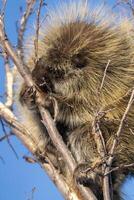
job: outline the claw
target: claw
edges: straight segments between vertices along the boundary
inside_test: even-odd
[[[89,171],[89,169],[90,169],[88,164],[79,164],[76,168],[73,175],[74,178],[77,183],[80,184],[84,185],[87,184],[87,181],[88,183],[90,178],[88,178],[87,173],[87,167]]]
[[[27,106],[31,111],[31,109],[35,109],[36,105],[35,106],[36,91],[34,87],[28,87],[24,84],[21,91],[19,97],[20,95],[20,99],[19,99],[22,105],[27,105]]]
[[[79,164],[76,168],[73,175],[74,179],[77,182],[75,183],[81,184],[85,186],[89,186],[95,184],[95,181],[97,177],[100,178],[101,174],[99,170],[99,169],[94,168],[90,166],[88,165],[90,164],[84,163],[83,164]]]

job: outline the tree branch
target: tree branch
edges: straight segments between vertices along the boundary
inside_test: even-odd
[[[25,66],[20,58],[19,60],[19,57],[17,53],[13,48],[7,37],[7,34],[6,36],[4,25],[3,18],[0,14],[0,42],[2,46],[4,52],[7,52],[10,57],[13,61],[15,65],[16,65],[19,72],[24,79],[26,83],[29,87],[33,86],[33,83],[30,72],[26,65]]]
[[[34,87],[34,83],[31,77],[31,75],[27,67],[20,58],[17,52],[15,52],[12,46],[7,37],[5,32],[3,20],[2,16],[0,16],[0,40],[4,51],[6,51],[15,64],[19,72],[24,79],[26,84],[30,87]],[[34,139],[32,138],[32,134],[28,133],[23,126],[17,120],[11,111],[5,107],[1,102],[0,104],[0,112],[2,117],[13,127],[14,127],[14,132],[17,136],[24,144],[30,151],[30,152],[35,153],[35,152],[37,149],[36,145],[34,145]],[[81,192],[84,199],[84,200],[88,200],[89,198],[92,200],[96,200],[96,198],[92,192],[91,193],[90,189],[85,188],[82,186],[78,186]],[[62,149],[62,150],[61,154],[63,153],[64,154],[64,149],[66,149],[66,145],[63,142],[60,136],[58,139],[58,142],[56,148],[59,147],[60,147],[60,151]],[[74,163],[69,163],[69,161],[74,162],[71,160],[73,160],[68,153],[70,151],[67,151],[66,154],[65,159],[67,155],[68,156],[67,163],[71,170],[73,170],[75,166]],[[49,119],[49,123],[50,121],[52,125],[53,124],[53,120],[51,116],[45,111],[43,109],[42,113],[43,111],[45,114],[42,115],[43,121]],[[49,134],[51,139],[53,139],[53,134],[56,130],[51,127],[47,124],[45,125],[50,128],[48,128],[48,132]],[[57,183],[57,187],[61,188],[61,184],[60,186],[61,181],[62,183],[63,185],[63,181],[60,180],[60,182],[59,184],[59,179],[58,178],[56,179]],[[47,169],[48,174],[52,177],[52,171]],[[62,191],[60,191],[64,194],[66,192]],[[58,175],[55,175],[55,177],[59,177]],[[39,91],[36,92],[39,94],[40,97]],[[40,103],[38,106],[40,107]],[[62,148],[63,146],[64,146],[63,150]],[[76,196],[78,195],[76,194],[75,194]],[[42,109],[41,107],[41,109],[40,112]],[[11,117],[12,115],[12,119]],[[63,156],[64,159],[64,155]]]
[[[35,64],[38,60],[38,44],[39,36],[40,22],[40,16],[42,7],[44,4],[44,0],[40,0],[39,6],[37,11],[36,26],[36,30],[34,43],[35,51]]]
[[[134,101],[134,90],[133,88],[131,95],[127,106],[120,122],[118,130],[116,134],[116,138],[114,139],[113,144],[109,153],[110,157],[109,157],[108,162],[109,168],[111,166],[112,162],[115,149],[118,143],[118,140],[121,134],[122,129],[124,124],[124,122],[130,109],[132,104]]]
[[[21,60],[23,61],[24,54],[23,51],[23,45],[24,33],[26,29],[26,25],[30,15],[31,15],[31,14],[33,10],[34,5],[36,2],[36,0],[30,0],[32,1],[27,1],[26,10],[23,14],[20,21],[20,27],[18,33],[18,55],[19,55]]]
[[[39,146],[37,146],[37,144],[36,140],[32,138],[32,134],[19,122],[18,121],[14,115],[4,104],[0,102],[0,115],[5,121],[11,125],[12,130],[16,135],[29,150],[34,156],[36,153],[36,152],[40,151]],[[51,165],[51,167],[49,163],[42,163],[40,162],[41,165],[45,170],[54,182],[57,187],[62,193],[64,197],[67,197],[68,194],[69,196],[68,192],[70,192],[70,188],[69,187],[63,179],[61,175],[60,176],[56,169]],[[75,193],[75,191],[71,191],[74,193]],[[70,199],[68,198],[68,200],[71,200],[71,197]],[[71,192],[70,195],[72,195]]]
[[[5,105],[10,108],[11,106],[12,108],[13,100],[13,75],[10,67],[9,62],[8,56],[6,52],[3,52],[3,56],[5,63],[6,78],[6,101]]]

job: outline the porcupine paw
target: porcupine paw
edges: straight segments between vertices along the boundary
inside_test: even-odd
[[[78,184],[83,184],[81,185],[87,186],[92,185],[94,182],[93,175],[94,171],[93,173],[91,166],[88,165],[90,164],[84,163],[80,164],[76,167],[76,168],[74,172],[73,176],[75,180]]]
[[[31,110],[36,108],[35,99],[36,101],[36,92],[34,88],[34,87],[23,86],[23,87],[20,93],[20,101],[23,105],[24,104]]]

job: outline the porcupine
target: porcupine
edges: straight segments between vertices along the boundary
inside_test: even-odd
[[[35,64],[31,62],[30,67],[33,79],[36,84],[45,95],[44,103],[50,97],[54,97],[58,104],[59,111],[56,117],[56,124],[59,131],[62,136],[64,141],[68,146],[78,165],[76,172],[76,179],[78,182],[91,187],[99,199],[102,200],[102,186],[101,177],[96,173],[90,173],[86,176],[80,175],[83,168],[95,166],[93,165],[100,157],[92,133],[92,124],[95,118],[96,113],[100,111],[105,113],[105,117],[100,120],[100,127],[108,150],[110,148],[120,122],[122,116],[127,105],[134,82],[134,66],[133,57],[134,51],[132,21],[127,19],[119,21],[118,17],[113,16],[112,12],[103,6],[98,9],[89,8],[88,4],[81,1],[71,1],[70,3],[62,4],[60,8],[49,13],[48,22],[44,25],[44,29],[39,41],[38,54],[39,59]],[[119,142],[114,154],[113,167],[123,164],[129,164],[134,162],[134,135],[131,133],[134,127],[134,123],[133,119],[134,113],[133,104],[125,121]],[[133,168],[129,168],[112,174],[114,197],[116,200],[121,199],[119,192],[120,187],[126,176],[129,174],[133,175]],[[30,90],[23,84],[20,94],[20,100],[29,107],[29,103],[32,99],[32,104],[34,104],[37,95],[28,95]],[[100,87],[106,67],[107,65],[106,75],[101,89]],[[35,112],[39,122],[40,116],[36,107]],[[53,114],[51,106],[43,104]],[[51,144],[48,149],[55,148]],[[46,140],[50,139],[46,134]],[[32,57],[29,58],[32,62]]]

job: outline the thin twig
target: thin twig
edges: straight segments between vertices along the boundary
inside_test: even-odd
[[[44,4],[44,0],[40,0],[39,6],[37,11],[36,24],[36,30],[34,43],[35,51],[35,64],[38,60],[38,45],[39,35],[40,21],[41,9]]]
[[[12,111],[11,113],[11,110],[6,107],[1,101],[0,103],[0,117],[4,119],[9,125],[11,125],[13,132],[12,130],[13,134],[15,130],[15,132],[17,137],[21,139],[21,141],[25,142],[26,140],[26,145],[24,142],[24,144],[27,148],[27,144],[29,144],[28,149],[32,150],[31,151],[31,152],[35,152],[36,151],[32,148],[34,143],[36,143],[35,139],[33,138],[31,133],[25,128],[23,124],[20,123],[14,115]]]
[[[127,1],[126,3],[124,0],[124,4],[125,2],[129,7],[131,11],[133,16],[134,16],[134,8],[132,4],[132,2]]]
[[[20,28],[18,30],[18,54],[23,61],[24,54],[23,51],[23,49],[24,33],[26,29],[26,27],[29,17],[31,14],[33,10],[34,5],[36,2],[36,0],[33,0],[29,1],[25,1],[27,2],[26,9],[26,10],[23,14],[20,21]]]
[[[132,135],[134,135],[134,131],[130,128],[129,129]]]
[[[5,63],[6,78],[6,101],[5,105],[10,108],[11,106],[12,108],[13,100],[13,75],[11,71],[11,68],[10,68],[8,56],[6,52],[5,53],[4,51],[3,56]]]
[[[34,200],[34,194],[36,190],[36,188],[35,186],[32,190],[32,193],[31,200]]]
[[[2,0],[3,4],[2,2],[2,7],[0,13],[0,15],[4,17],[6,7],[7,1],[8,0]]]
[[[106,156],[107,154],[107,153],[104,139],[101,132],[99,125],[99,123],[98,119],[95,119],[93,123],[93,124],[92,128],[93,126],[92,133],[94,136],[95,141],[97,145],[97,150],[103,160]]]
[[[0,138],[0,142],[1,142],[6,139],[12,136],[14,136],[14,134],[12,133],[8,134],[7,134],[1,137]]]
[[[111,167],[112,159],[113,161],[113,156],[112,155],[114,155],[114,151],[118,143],[118,140],[120,136],[123,126],[125,120],[132,104],[134,101],[134,90],[133,88],[131,95],[127,106],[120,122],[118,130],[116,134],[116,137],[114,141],[113,140],[113,144],[109,153],[109,155],[111,155],[108,162],[108,163]]]
[[[13,152],[16,158],[19,159],[19,157],[16,151],[11,143],[9,137],[9,133],[8,135],[6,129],[2,120],[0,118],[0,120],[2,127],[3,132],[5,135],[6,140],[7,138],[7,142],[9,146]]]
[[[108,60],[107,64],[105,68],[102,80],[101,85],[99,91],[100,93],[103,87],[106,76],[107,70],[111,61],[112,60]]]
[[[113,157],[115,149],[118,143],[119,138],[121,134],[122,129],[126,118],[132,104],[134,100],[134,89],[133,89],[129,100],[128,104],[124,113],[120,122],[119,127],[116,134],[116,138],[114,139],[113,144],[109,152],[108,151],[108,155],[110,155],[107,161],[107,166],[106,166],[104,174],[107,175],[108,175],[111,167],[114,156]],[[105,198],[108,199],[109,199],[109,197]]]
[[[105,172],[106,164],[106,159],[107,153],[104,139],[101,131],[99,125],[99,119],[96,118],[98,117],[96,117],[93,123],[93,126],[92,133],[94,137],[95,142],[97,146],[97,151],[100,155],[101,159],[104,161],[102,167],[103,174]],[[107,176],[104,176],[103,179],[103,194],[104,200],[109,200],[111,199],[110,196],[109,178],[108,174]]]
[[[107,166],[106,166],[104,174],[107,175],[109,174],[112,163],[114,156],[114,152],[116,147],[118,143],[119,138],[121,134],[122,129],[126,118],[132,104],[134,100],[134,89],[133,89],[129,100],[128,104],[124,113],[120,122],[119,127],[116,134],[116,138],[114,139],[113,144],[108,154],[110,155],[107,161]]]
[[[106,156],[107,158],[107,152],[105,142],[103,136],[103,135],[100,129],[99,124],[101,118],[105,118],[104,117],[106,114],[106,112],[101,112],[100,108],[97,108],[98,110],[94,120],[93,125],[92,133],[94,137],[95,142],[97,146],[97,151],[100,155],[101,159],[104,161],[102,167],[102,173],[105,173],[105,169],[107,164]],[[103,179],[103,194],[104,200],[111,200],[110,193],[109,176],[104,176]],[[100,101],[102,89],[104,84],[107,72],[107,70],[111,61],[112,60],[108,60],[107,64],[104,71],[102,79],[100,88],[98,90],[98,97],[97,97],[99,101]],[[99,104],[98,105],[99,107]]]
[[[4,165],[5,163],[5,161],[2,156],[0,156],[0,160],[1,160]]]
[[[105,173],[104,176],[106,176],[111,173],[115,171],[123,170],[123,169],[131,167],[134,167],[134,163],[130,163],[132,164],[122,165],[121,165],[110,170],[108,171],[110,172]]]
[[[128,1],[130,0],[119,0],[121,1],[117,1],[117,2],[113,7],[112,9],[115,9],[116,7],[122,5],[120,4],[124,4],[128,5],[128,6],[131,11],[133,16],[134,16],[134,7],[131,0],[131,2]]]
[[[37,162],[37,160],[35,158],[27,156],[23,156],[23,159],[27,162],[31,164],[32,162],[32,164]]]
[[[29,87],[33,86],[33,83],[30,72],[26,65],[25,66],[21,59],[19,59],[19,57],[17,53],[13,48],[7,37],[6,33],[5,32],[5,28],[3,20],[3,18],[0,14],[0,42],[2,46],[3,50],[3,51],[7,52],[10,57],[13,61],[15,65],[16,65],[19,72],[22,76],[24,79],[26,83]]]

